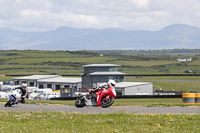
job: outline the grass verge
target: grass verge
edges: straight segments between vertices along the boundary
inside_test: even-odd
[[[125,133],[132,132],[173,132],[199,132],[200,127],[197,121],[200,121],[200,115],[189,115],[185,114],[177,115],[172,114],[162,115],[146,114],[142,115],[126,114],[121,113],[119,114],[97,114],[99,115],[91,114],[77,114],[71,113],[49,112],[8,112],[4,111],[0,113],[0,119],[1,117],[0,126],[0,132],[4,133],[17,132],[31,132],[29,133],[35,132],[39,133],[48,132],[54,133],[61,132],[86,132],[91,133],[106,132],[110,133],[119,132],[127,132]]]

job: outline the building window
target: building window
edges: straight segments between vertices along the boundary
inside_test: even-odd
[[[109,71],[117,71],[117,67],[111,67],[110,66]]]
[[[28,82],[26,81],[22,81],[22,85],[24,83],[25,84]]]
[[[30,82],[29,85],[30,87],[34,86],[34,82]]]
[[[67,89],[62,89],[62,93],[70,93],[71,92],[69,88]]]
[[[44,88],[44,85],[43,84],[39,84],[39,88]]]
[[[51,88],[52,90],[52,84],[47,84],[47,88]]]
[[[56,90],[60,90],[60,85],[56,85],[55,88],[56,86]]]
[[[64,85],[64,88],[70,88],[70,85]]]
[[[114,80],[114,76],[109,76],[108,79],[110,79]]]
[[[15,81],[15,85],[19,85],[19,81]]]
[[[116,82],[123,82],[123,76],[109,76],[108,79],[111,79],[115,81]]]

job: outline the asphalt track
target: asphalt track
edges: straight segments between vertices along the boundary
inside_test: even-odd
[[[53,105],[35,104],[21,104],[15,105],[11,107],[4,107],[4,103],[0,103],[0,111],[20,111],[33,112],[52,111],[60,112],[73,113],[95,114],[104,113],[124,113],[143,114],[185,114],[200,114],[200,107],[153,107],[135,106],[120,106],[116,107],[112,106],[108,108],[95,107],[91,107],[77,108],[75,106],[59,105]]]

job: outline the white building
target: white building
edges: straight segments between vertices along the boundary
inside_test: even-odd
[[[116,91],[118,95],[153,95],[153,83],[151,82],[119,82],[121,83],[116,83]]]
[[[191,56],[190,58],[177,58],[177,61],[182,62],[192,61],[192,60]]]

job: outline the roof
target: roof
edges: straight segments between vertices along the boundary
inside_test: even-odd
[[[56,78],[52,78],[42,79],[38,80],[38,82],[47,82],[60,83],[78,83],[82,82],[82,79],[81,78],[77,78],[63,77],[54,77]]]
[[[119,67],[121,65],[109,64],[91,64],[82,66],[83,67]]]
[[[143,85],[152,84],[152,82],[119,82],[121,83],[116,83],[116,86],[114,87],[118,88],[122,88],[136,86]]]
[[[125,73],[119,72],[111,71],[109,72],[94,72],[87,75],[127,75]]]
[[[16,77],[12,79],[15,80],[35,80],[47,78],[60,77],[62,76],[58,75],[30,75],[30,76]]]

